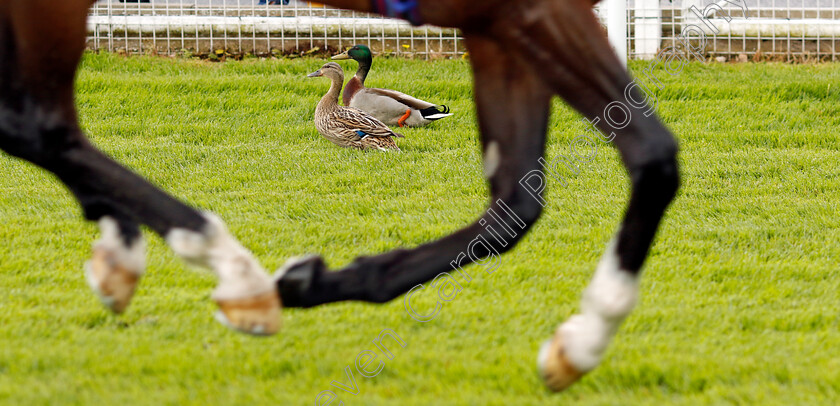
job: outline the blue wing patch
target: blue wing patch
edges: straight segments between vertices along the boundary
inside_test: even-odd
[[[355,130],[355,132],[362,140],[370,135],[361,130]]]

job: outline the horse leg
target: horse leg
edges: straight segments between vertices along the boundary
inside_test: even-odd
[[[75,124],[75,115],[72,109],[72,86],[58,84],[72,82],[76,59],[56,54],[51,55],[51,61],[38,61],[33,57],[26,58],[21,51],[26,45],[20,45],[21,38],[27,38],[33,34],[16,32],[11,20],[14,8],[10,5],[3,5],[0,23],[0,56],[3,62],[0,66],[0,142],[4,150],[16,156],[36,160],[45,153],[37,153],[35,149],[44,149],[45,138],[61,134],[64,122]],[[116,313],[122,313],[128,305],[138,281],[144,270],[144,243],[137,224],[131,217],[106,201],[99,201],[96,196],[83,188],[70,188],[79,201],[87,218],[99,221],[103,236],[94,246],[92,260],[86,263],[86,274],[88,282],[106,306]],[[40,70],[38,65],[51,66],[51,76],[55,82],[45,84],[36,82],[48,78],[39,76],[29,69]],[[54,97],[42,97],[42,101],[35,100],[32,84],[50,89],[41,89],[40,95],[52,89]],[[55,133],[44,136],[39,125],[48,129],[56,129]],[[35,104],[41,104],[42,109],[33,108]]]
[[[476,80],[475,95],[484,155],[484,172],[489,182],[492,199],[488,210],[473,224],[449,236],[410,250],[401,249],[371,257],[359,257],[345,269],[327,273],[324,264],[317,256],[291,261],[278,272],[278,287],[285,307],[308,307],[336,301],[355,300],[381,303],[389,301],[413,289],[421,289],[424,282],[434,279],[432,288],[437,282],[458,284],[447,271],[454,271],[467,281],[472,279],[461,267],[472,262],[479,262],[487,272],[495,271],[500,254],[512,248],[538,218],[542,208],[540,201],[519,184],[520,180],[539,170],[544,147],[551,93],[543,81],[521,61],[511,57],[490,38],[479,35],[467,36],[467,43]],[[406,295],[407,309],[413,313],[410,303],[412,293]],[[428,318],[433,316],[412,313],[412,317]]]
[[[239,330],[257,334],[274,333],[279,327],[279,300],[270,278],[249,252],[228,233],[222,221],[210,213],[202,214],[174,199],[95,149],[79,130],[73,99],[73,79],[84,45],[86,12],[89,1],[48,2],[44,0],[32,0],[0,4],[0,148],[12,155],[31,162],[53,172],[76,196],[89,220],[99,221],[103,238],[95,244],[93,258],[88,264],[88,280],[110,308],[118,312],[125,309],[143,270],[143,244],[138,224],[147,225],[165,238],[174,251],[188,260],[211,268],[219,278],[219,285],[212,295],[222,310],[220,320]]]
[[[613,142],[617,146],[630,177],[632,188],[629,204],[620,228],[601,259],[591,282],[583,294],[581,313],[572,317],[558,328],[552,339],[543,346],[538,357],[538,365],[546,384],[553,390],[562,390],[599,364],[609,342],[626,316],[631,312],[637,300],[640,271],[665,210],[675,195],[679,182],[676,159],[677,145],[672,135],[653,114],[649,102],[653,97],[644,93],[644,88],[633,82],[614,54],[594,15],[589,0],[522,2],[505,10],[505,19],[501,19],[490,29],[499,41],[537,69],[541,69],[544,78],[558,94],[579,111],[603,133],[591,137]]]

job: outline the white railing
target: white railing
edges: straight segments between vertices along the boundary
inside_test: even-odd
[[[466,50],[458,31],[430,26],[414,27],[405,22],[357,12],[338,10],[299,0],[291,0],[285,5],[261,5],[258,0],[153,0],[149,3],[122,3],[117,0],[100,0],[91,8],[88,24],[89,33],[88,46],[93,49],[128,53],[258,55],[275,53],[298,54],[321,50],[333,51],[358,43],[365,43],[378,53],[427,58],[460,57]],[[682,46],[684,30],[691,25],[698,27],[705,39],[704,58],[720,60],[768,59],[787,60],[838,60],[840,45],[840,23],[839,0],[719,0],[673,0],[604,0],[596,8],[618,50],[632,59],[652,59],[660,49]]]
[[[658,44],[658,50],[670,47],[681,47],[685,38],[690,37],[694,43],[702,36],[705,41],[703,56],[708,59],[727,60],[778,60],[793,61],[824,60],[837,61],[840,57],[840,0],[673,0],[628,0],[628,7],[626,31],[628,35],[629,57],[635,59],[648,59],[652,57],[653,44]],[[699,28],[683,35],[684,31],[691,25]]]
[[[465,51],[457,30],[429,26],[415,27],[406,22],[357,12],[332,9],[318,4],[292,0],[285,5],[258,4],[258,0],[153,0],[149,3],[122,3],[115,0],[100,0],[91,8],[88,19],[88,46],[92,49],[131,53],[174,54],[178,53],[209,54],[223,53],[264,55],[272,53],[297,54],[326,49],[336,50],[359,43],[368,44],[375,52],[429,58],[461,56]]]

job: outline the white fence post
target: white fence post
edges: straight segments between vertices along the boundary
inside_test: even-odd
[[[636,0],[635,5],[635,33],[634,37],[636,55],[641,59],[649,60],[655,58],[660,46],[662,38],[662,23],[661,10],[659,0]]]
[[[627,0],[607,0],[607,28],[609,40],[618,55],[621,62],[626,68],[627,62]]]

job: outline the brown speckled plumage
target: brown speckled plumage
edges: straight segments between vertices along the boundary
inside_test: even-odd
[[[332,80],[330,89],[317,105],[315,112],[315,125],[320,134],[335,144],[344,147],[360,149],[399,150],[393,138],[403,136],[392,131],[381,121],[358,109],[339,105],[338,100],[344,78],[341,66],[331,61],[317,71],[308,76],[313,77],[325,76]],[[365,133],[361,136],[359,132]]]

